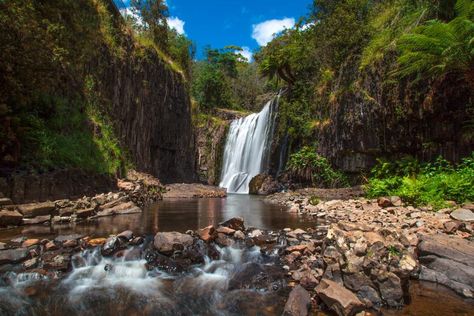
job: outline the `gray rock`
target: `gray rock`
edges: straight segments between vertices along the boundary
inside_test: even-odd
[[[38,216],[51,215],[58,215],[55,213],[57,213],[55,209],[55,203],[51,202],[44,202],[40,203],[34,203],[18,205],[18,208],[25,218],[30,218]]]
[[[2,250],[0,252],[0,264],[4,264],[15,263],[22,261],[28,258],[29,257],[29,253],[28,249],[24,248],[18,248],[14,249]]]
[[[474,220],[474,212],[468,209],[464,209],[460,208],[461,209],[456,209],[455,211],[451,212],[450,216],[454,219],[462,221],[473,222]]]
[[[160,252],[165,253],[169,253],[175,250],[181,250],[187,247],[192,245],[194,241],[190,235],[184,234],[177,232],[160,232],[155,235],[154,240],[154,247]]]
[[[33,218],[24,218],[23,220],[23,224],[26,225],[32,225],[41,224],[47,222],[51,220],[51,215],[46,215],[42,216],[37,216]]]
[[[290,293],[289,297],[285,305],[284,311],[283,315],[288,316],[304,316],[308,315],[311,304],[311,299],[309,294],[304,288],[299,285],[297,285]]]
[[[399,307],[403,305],[403,291],[400,278],[392,272],[385,272],[379,275],[376,282],[380,292],[382,298],[388,306],[393,307]]]

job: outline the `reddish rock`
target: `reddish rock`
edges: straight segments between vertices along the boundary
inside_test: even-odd
[[[27,247],[35,246],[40,244],[40,240],[38,239],[28,239],[22,243],[22,247],[29,248]]]
[[[203,241],[208,242],[214,239],[215,237],[214,232],[215,234],[215,230],[213,226],[211,225],[199,230],[198,233],[199,236]]]
[[[324,303],[339,316],[348,316],[353,315],[358,312],[363,310],[365,306],[358,298],[356,295],[341,285],[335,282],[331,281],[327,279],[322,279],[320,283],[315,290]]]
[[[77,240],[68,240],[63,243],[63,247],[70,248],[76,247],[78,244]]]
[[[450,222],[446,222],[443,224],[444,230],[446,233],[451,234],[455,233],[459,228],[461,223],[453,221],[448,221]]]
[[[381,197],[377,199],[377,202],[380,207],[384,208],[388,207],[393,206],[392,200],[386,197]]]
[[[105,238],[96,238],[88,240],[88,245],[94,247],[103,245],[108,240]]]
[[[307,245],[303,244],[299,245],[296,245],[287,247],[286,250],[286,251],[290,253],[295,251],[302,252],[306,249],[307,249]]]
[[[184,248],[192,245],[194,241],[190,235],[184,234],[177,232],[160,232],[155,235],[154,240],[154,245],[156,249],[160,252],[164,253],[168,253],[178,249],[184,249]]]
[[[219,233],[222,233],[228,235],[233,235],[235,232],[235,230],[231,228],[222,226],[219,226],[216,231]]]
[[[45,251],[50,251],[57,250],[58,248],[54,241],[50,241],[45,244]]]
[[[218,225],[226,227],[233,229],[234,230],[245,230],[244,222],[243,218],[239,217],[234,217]]]
[[[311,298],[308,292],[301,286],[297,285],[290,293],[289,297],[285,305],[284,311],[283,315],[288,316],[305,316],[309,314],[309,310],[311,306]]]

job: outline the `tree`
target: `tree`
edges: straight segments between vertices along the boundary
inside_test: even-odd
[[[459,74],[463,76],[473,90],[474,88],[474,2],[471,0],[458,0],[455,6],[457,16],[452,20],[446,23],[439,20],[430,20],[423,25],[416,28],[412,33],[403,35],[398,42],[398,47],[401,53],[398,59],[399,67],[395,73],[402,77],[417,75],[428,77],[437,77],[452,73]]]
[[[168,12],[168,8],[164,0],[131,0],[132,9],[136,15],[141,16],[141,23],[137,23],[144,31],[149,33],[153,40],[159,47],[165,51],[168,51],[168,28],[167,19],[169,14]]]

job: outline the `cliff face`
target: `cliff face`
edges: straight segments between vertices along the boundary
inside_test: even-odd
[[[411,155],[423,160],[433,160],[440,155],[451,161],[457,161],[474,151],[474,134],[468,118],[472,116],[472,94],[462,78],[448,76],[436,82],[389,82],[387,73],[391,70],[390,63],[385,62],[361,73],[356,67],[357,63],[344,69],[340,81],[353,82],[355,89],[342,92],[335,103],[331,105],[328,123],[323,125],[316,133],[319,145],[318,149],[321,154],[329,158],[334,165],[347,172],[366,171],[372,167],[377,157],[396,158],[405,155]]]
[[[138,170],[153,174],[165,183],[178,182],[193,182],[196,178],[194,151],[194,138],[191,118],[189,94],[184,80],[180,74],[170,69],[157,54],[146,49],[143,56],[132,55],[124,58],[126,62],[117,63],[106,56],[99,61],[99,68],[104,69],[100,76],[100,90],[104,92],[106,97],[110,102],[110,107],[107,111],[113,121],[119,139],[122,145],[129,151],[130,157]]]

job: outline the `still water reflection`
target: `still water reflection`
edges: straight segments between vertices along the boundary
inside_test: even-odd
[[[289,213],[285,207],[264,202],[262,197],[247,195],[239,195],[235,194],[224,198],[186,199],[169,199],[161,201],[147,208],[143,213],[101,218],[75,224],[45,225],[25,226],[12,230],[0,232],[0,241],[23,235],[29,237],[49,237],[60,234],[70,234],[75,233],[92,236],[105,236],[119,233],[125,230],[131,230],[137,234],[153,234],[159,231],[176,231],[183,232],[217,224],[230,218],[238,216],[243,217],[246,225],[262,229],[303,228],[313,227],[318,224],[314,218],[304,218],[297,214]]]

